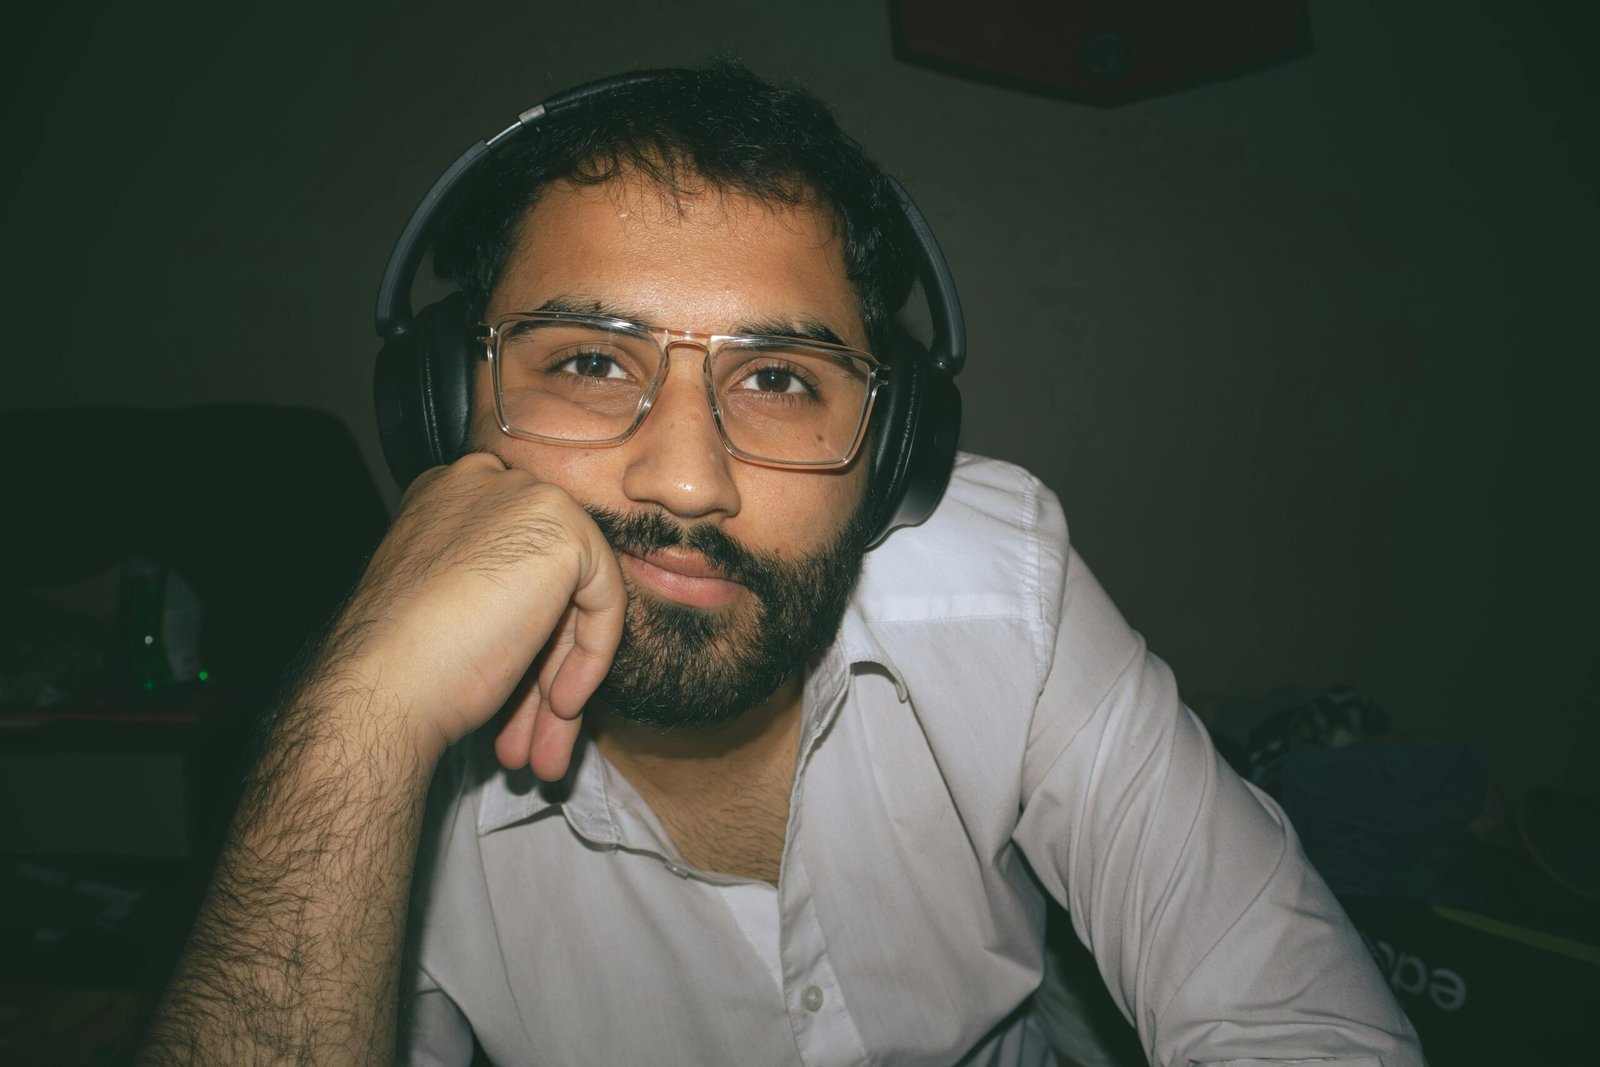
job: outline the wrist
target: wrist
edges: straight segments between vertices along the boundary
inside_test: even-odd
[[[428,780],[448,746],[448,740],[437,728],[417,714],[395,679],[391,680],[380,667],[347,660],[335,665],[323,665],[309,674],[285,709],[279,732],[292,738],[289,743],[326,751],[331,759],[361,763],[388,778],[415,776]]]

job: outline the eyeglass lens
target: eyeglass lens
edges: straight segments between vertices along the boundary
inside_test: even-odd
[[[573,322],[513,321],[501,326],[496,356],[500,398],[505,419],[515,431],[579,444],[620,439],[634,427],[664,365],[661,347],[651,335]],[[780,339],[723,343],[712,355],[708,368],[719,422],[728,444],[739,453],[779,462],[828,463],[846,458],[856,441],[870,392],[871,370],[865,363],[844,355]]]

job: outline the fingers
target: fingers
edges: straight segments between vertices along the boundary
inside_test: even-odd
[[[509,714],[494,743],[501,764],[513,770],[528,764],[541,780],[556,781],[566,774],[580,732],[582,710],[607,675],[619,641],[626,611],[626,592],[615,556],[591,521],[580,524],[582,541],[576,587],[540,653],[531,682],[525,682],[508,703]]]
[[[563,613],[548,643],[524,681],[507,705],[506,716],[495,741],[496,758],[508,769],[516,770],[533,762],[534,743],[539,718],[556,714],[546,699],[560,664],[573,644],[577,613],[570,603]],[[552,763],[546,739],[544,765]],[[564,717],[575,720],[582,709],[578,710]]]
[[[542,698],[539,687],[530,670],[529,677],[508,702],[505,718],[494,743],[495,753],[500,763],[509,770],[516,770],[528,765],[533,747],[534,727]]]
[[[586,603],[576,601],[570,610],[571,622],[560,628],[538,678],[553,714],[563,718],[577,718],[605,678],[622,637],[622,621],[627,612],[627,596],[618,577],[614,593],[608,590],[597,598],[582,598]]]
[[[374,555],[355,598],[349,630],[362,636],[357,649],[364,669],[403,697],[396,705],[419,737],[452,743],[503,710],[506,716],[496,740],[497,753],[508,768],[534,763],[541,775],[564,773],[583,708],[604,679],[620,639],[628,599],[616,557],[592,519],[567,492],[481,451],[423,473],[410,487],[395,523]]]
[[[546,711],[536,716],[529,754],[529,764],[535,775],[544,781],[557,781],[566,776],[573,751],[581,729],[581,718],[563,719]]]
[[[615,555],[592,522],[584,522],[586,543],[577,585],[568,608],[545,651],[545,658],[540,674],[541,688],[554,715],[567,720],[576,718],[605,677],[619,644],[627,606],[627,594]]]
[[[566,718],[555,714],[542,696],[539,685],[530,685],[520,690],[495,741],[495,753],[501,765],[512,771],[527,766],[543,781],[557,781],[566,776],[581,729],[581,716]]]

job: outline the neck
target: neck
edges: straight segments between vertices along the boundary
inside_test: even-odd
[[[776,773],[791,778],[797,749],[803,696],[801,677],[797,674],[784,683],[771,697],[727,722],[713,726],[668,730],[627,721],[592,702],[585,715],[586,725],[602,754],[642,792],[678,795],[705,790],[719,783],[731,784]]]

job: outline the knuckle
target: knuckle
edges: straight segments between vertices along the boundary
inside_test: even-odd
[[[427,572],[439,565],[463,565],[482,572],[500,572],[562,550],[583,551],[592,519],[566,490],[519,468],[508,468],[493,454],[470,452],[447,466],[433,468],[419,476],[407,490],[390,537],[399,555],[416,563],[418,571]]]
[[[410,483],[404,488],[401,498],[402,506],[419,496],[425,494],[430,486],[438,480],[444,468],[434,467],[425,470],[414,477]]]

